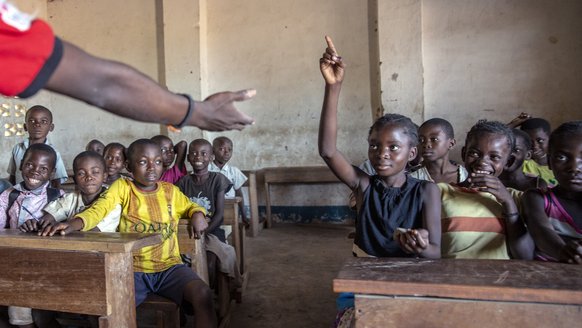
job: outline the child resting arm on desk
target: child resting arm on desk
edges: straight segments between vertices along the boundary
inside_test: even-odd
[[[182,263],[178,243],[177,231],[179,218],[191,218],[189,233],[196,238],[200,238],[202,232],[208,227],[204,216],[206,212],[203,208],[192,202],[176,187],[169,183],[159,181],[163,168],[162,157],[160,147],[154,142],[148,139],[139,139],[129,146],[127,154],[127,169],[134,175],[134,181],[119,178],[109,188],[91,207],[76,215],[74,219],[54,225],[43,230],[42,235],[52,235],[57,232],[65,233],[76,230],[90,230],[98,224],[103,216],[111,211],[117,205],[121,205],[122,211],[119,227],[119,232],[160,233],[163,239],[162,243],[140,249],[133,257],[136,306],[143,302],[151,292],[170,299],[180,306],[185,299],[192,306],[197,327],[216,327],[216,320],[211,289],[191,269]]]

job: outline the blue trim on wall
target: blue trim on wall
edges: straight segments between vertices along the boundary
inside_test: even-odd
[[[353,224],[356,216],[356,212],[352,210],[347,206],[271,206],[272,218],[274,222],[293,223],[323,223],[346,224]],[[266,212],[265,206],[259,206],[260,217],[264,217]]]

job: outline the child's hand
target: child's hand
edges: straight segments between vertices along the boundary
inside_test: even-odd
[[[37,220],[33,219],[30,219],[26,221],[21,225],[19,226],[19,230],[22,232],[32,232],[37,231],[38,227],[38,223]]]
[[[205,216],[202,212],[195,212],[192,216],[188,229],[190,239],[194,238],[196,239],[200,239],[201,237],[203,232],[207,229],[208,225]]]
[[[54,224],[46,226],[41,231],[40,229],[38,235],[41,236],[52,236],[59,231],[61,235],[65,235],[73,231],[73,230],[70,224],[66,222],[58,222]]]
[[[573,264],[582,264],[582,245],[580,241],[570,240],[562,248],[560,252],[560,259],[568,263]]]
[[[395,239],[399,242],[400,246],[404,251],[408,253],[419,254],[426,249],[429,243],[429,234],[428,230],[424,229],[403,229],[399,228],[395,233]]]
[[[525,112],[523,112],[518,115],[518,116],[508,123],[509,126],[513,128],[514,127],[516,127],[520,125],[527,120],[531,118],[531,115]]]
[[[498,202],[505,204],[509,202],[513,203],[513,199],[511,195],[503,184],[498,178],[494,176],[489,174],[472,173],[468,180],[470,183],[470,187],[479,190],[477,191],[488,192],[495,196]]]
[[[345,65],[342,60],[341,56],[339,56],[331,39],[329,36],[326,36],[327,47],[325,52],[320,59],[320,69],[326,83],[330,85],[342,82],[344,77],[344,71]]]

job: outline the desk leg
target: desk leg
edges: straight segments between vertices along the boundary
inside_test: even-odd
[[[265,182],[265,188],[266,208],[266,228],[270,228],[272,227],[271,208],[270,191],[268,182]]]
[[[105,270],[106,294],[109,316],[104,316],[99,318],[99,328],[106,328],[123,327],[132,328],[136,328],[136,312],[132,255],[129,251],[128,253],[107,253],[105,256]]]
[[[233,210],[234,214],[233,216],[234,218],[232,224],[232,232],[234,248],[235,248],[237,264],[239,268],[239,273],[243,274],[242,273],[241,258],[241,242],[239,229],[239,225],[238,214],[239,214],[238,207],[238,203],[234,203]]]
[[[251,212],[251,236],[254,237],[258,236],[259,230],[260,221],[258,207],[258,200],[256,180],[256,173],[252,172],[249,175],[249,204]]]

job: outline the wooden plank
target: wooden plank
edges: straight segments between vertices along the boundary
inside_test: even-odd
[[[121,327],[136,328],[136,313],[134,283],[134,275],[129,273],[133,272],[133,259],[131,253],[105,253],[105,278],[107,302],[107,326],[114,327]]]
[[[560,305],[537,303],[470,301],[462,301],[451,299],[394,297],[375,297],[357,296],[355,302],[357,310],[355,314],[356,320],[356,327],[437,327],[474,327],[478,328],[525,327],[576,327],[582,320],[582,305]]]
[[[8,229],[6,230],[0,230],[0,247],[12,247],[36,249],[71,250],[76,250],[81,251],[86,250],[102,252],[128,252],[148,246],[157,244],[161,242],[161,234],[125,233],[85,232],[73,232],[64,236],[40,237],[33,233],[23,233],[18,230]]]
[[[260,220],[258,206],[257,176],[257,171],[252,170],[248,171],[242,171],[248,178],[247,182],[249,193],[249,204],[251,212],[250,222],[251,232],[251,237],[257,237],[260,229]]]
[[[190,255],[192,268],[204,282],[208,284],[209,280],[208,275],[208,268],[205,248],[203,239],[190,239],[188,232],[188,220],[184,219],[179,220],[178,233],[178,241],[181,254],[186,254]]]
[[[353,292],[358,294],[422,296],[501,301],[540,302],[562,304],[582,304],[582,266],[532,261],[504,260],[458,260],[397,259],[351,258],[346,263],[333,283],[335,292]]]
[[[235,199],[225,199],[224,206],[224,224],[231,225],[232,227],[232,234],[233,246],[235,249],[237,264],[239,267],[239,271],[241,274],[245,272],[242,271],[243,268],[242,263],[243,263],[242,252],[242,242],[240,234],[239,219],[238,221],[239,213],[239,203],[242,202],[242,198],[238,197],[233,198]]]
[[[0,247],[0,257],[2,261],[0,279],[0,304],[28,307],[65,312],[82,313],[97,315],[104,315],[109,313],[106,301],[106,274],[104,269],[105,257],[103,253],[93,252],[61,251],[11,248],[12,247]]]

